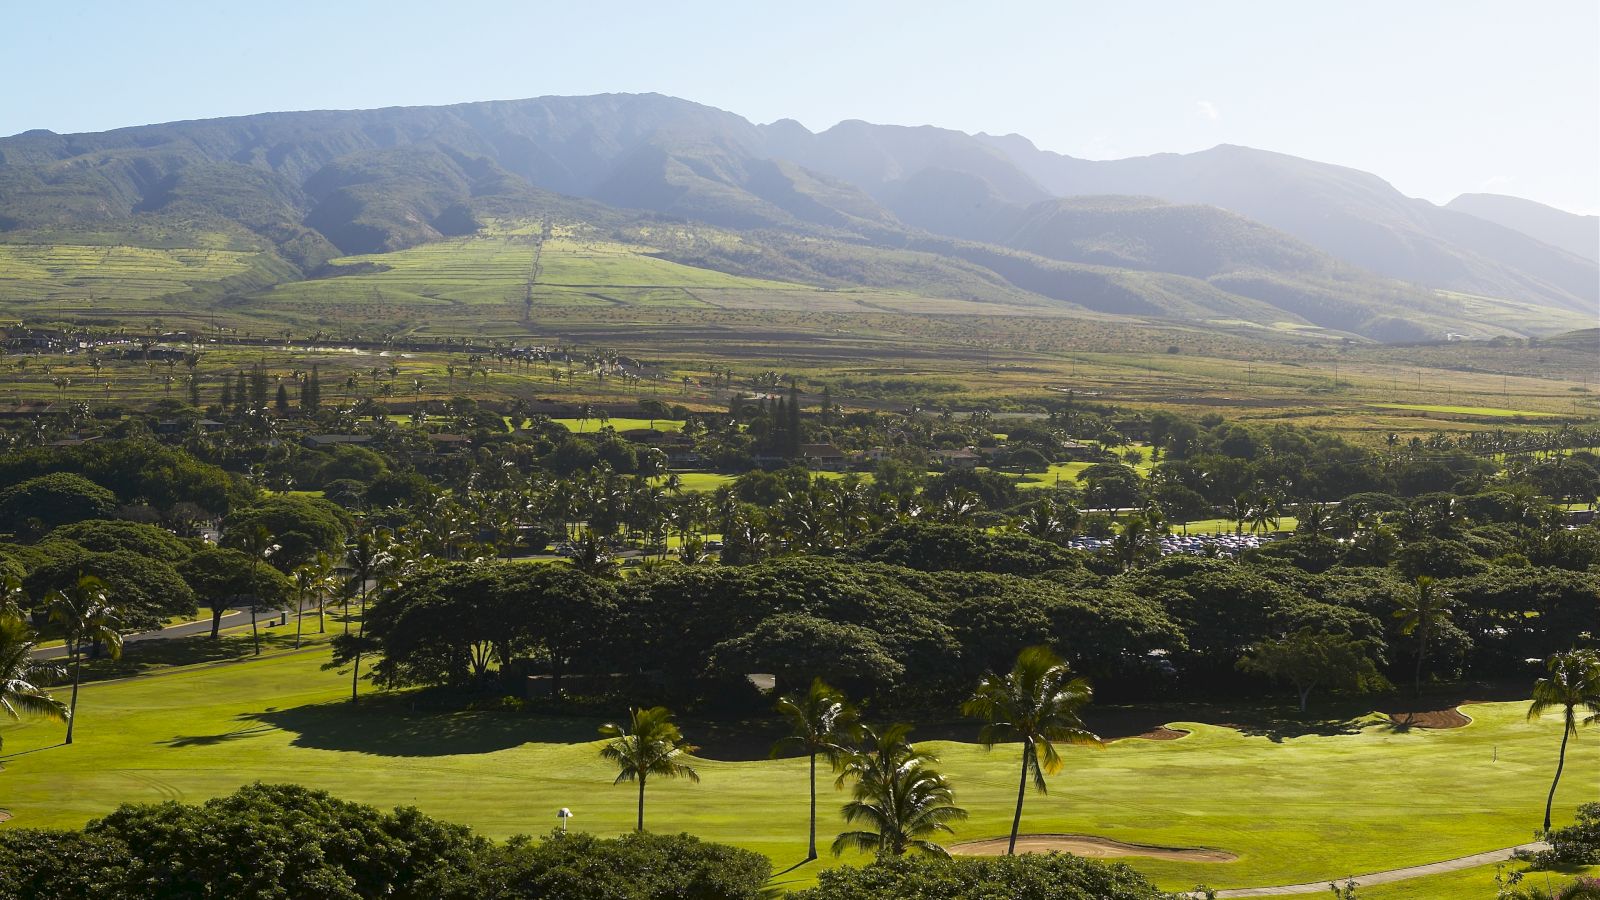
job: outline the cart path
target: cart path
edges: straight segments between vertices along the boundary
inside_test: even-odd
[[[1361,887],[1383,884],[1448,873],[1508,861],[1518,851],[1538,852],[1549,848],[1548,844],[1541,841],[1456,858],[1428,864],[1359,875],[1349,876]],[[1328,892],[1330,883],[1344,883],[1346,875],[1310,883],[1279,886],[1234,889],[1217,891],[1217,898],[1234,898],[1321,894]]]

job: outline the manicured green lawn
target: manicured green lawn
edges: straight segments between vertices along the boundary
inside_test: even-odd
[[[1205,534],[1234,533],[1238,528],[1238,521],[1231,519],[1215,518],[1171,525],[1173,533]],[[1293,531],[1297,526],[1297,518],[1292,516],[1283,516],[1278,519],[1276,527],[1267,529],[1271,531]],[[1250,525],[1246,522],[1243,533],[1251,533]]]
[[[681,490],[685,492],[709,492],[733,482],[737,476],[708,472],[678,472]],[[665,477],[653,479],[656,484],[665,486]]]
[[[681,430],[683,424],[682,420],[659,419],[651,420],[643,418],[619,417],[611,417],[603,423],[597,416],[584,421],[577,418],[552,418],[551,421],[564,427],[570,431],[591,434],[597,432],[603,427],[609,427],[620,433],[629,430],[652,428],[657,431],[674,432]]]
[[[347,703],[349,675],[320,669],[328,650],[319,647],[250,661],[181,667],[140,678],[88,685],[83,692],[76,745],[60,747],[61,726],[33,720],[5,727],[0,803],[16,817],[8,826],[75,826],[123,801],[201,800],[254,780],[302,783],[383,807],[407,803],[498,837],[548,831],[562,805],[574,809],[577,827],[611,835],[630,827],[633,793],[615,786],[592,741],[597,721],[490,712],[433,713],[411,709],[410,698],[370,695],[356,707]],[[1240,854],[1237,863],[1214,864],[1132,861],[1167,887],[1265,885],[1418,864],[1522,842],[1537,825],[1558,739],[1555,718],[1525,724],[1523,703],[1471,706],[1472,726],[1443,732],[1372,727],[1301,736],[1252,734],[1210,725],[1184,725],[1195,733],[1177,742],[1121,741],[1102,752],[1073,748],[1048,797],[1029,797],[1025,830],[1078,832],[1162,845],[1219,847]],[[802,761],[707,761],[699,762],[702,784],[662,782],[651,786],[647,823],[659,830],[683,830],[767,853],[783,869],[804,853],[805,779]],[[1006,747],[990,754],[971,744],[934,742],[972,818],[959,829],[960,840],[1001,836],[1009,823],[1016,760]],[[1558,795],[1558,821],[1593,794],[1593,779],[1573,776]],[[1568,760],[1571,773],[1593,772],[1598,742],[1586,731]],[[839,795],[823,796],[825,836],[837,832]],[[727,745],[713,738],[708,756]]]

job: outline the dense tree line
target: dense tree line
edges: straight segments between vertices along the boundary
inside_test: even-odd
[[[1127,699],[1264,691],[1287,670],[1262,664],[1264,647],[1296,638],[1304,652],[1343,654],[1348,672],[1367,672],[1362,680],[1332,675],[1319,679],[1325,687],[1378,686],[1381,674],[1409,683],[1420,657],[1427,675],[1470,671],[1482,675],[1526,674],[1524,660],[1552,655],[1600,624],[1600,579],[1587,572],[1485,563],[1484,571],[1437,581],[1391,566],[1335,566],[1310,572],[1277,559],[1233,560],[1177,555],[1129,571],[1087,565],[1095,558],[1027,537],[942,525],[900,525],[866,542],[852,558],[787,557],[749,566],[668,567],[617,583],[564,568],[481,562],[438,568],[377,599],[367,631],[383,655],[374,672],[382,684],[483,686],[496,670],[525,672],[530,662],[557,677],[574,672],[627,676],[626,691],[681,702],[759,703],[744,675],[773,674],[782,693],[820,676],[856,695],[893,707],[950,707],[977,676],[1007,665],[1021,647],[1048,643],[1111,696]],[[1412,625],[1420,591],[1434,599],[1425,629]],[[970,572],[942,568],[929,548],[944,548]]]

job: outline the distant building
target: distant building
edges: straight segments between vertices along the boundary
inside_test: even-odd
[[[799,449],[799,457],[810,469],[824,471],[843,471],[847,466],[848,459],[846,454],[831,444],[802,444]]]
[[[981,456],[971,449],[959,449],[955,450],[939,450],[934,453],[935,458],[942,462],[947,469],[954,470],[968,470],[976,468],[982,461]]]
[[[303,439],[303,445],[311,449],[323,449],[338,445],[364,445],[372,442],[374,436],[363,434],[318,434],[316,435],[309,435]]]

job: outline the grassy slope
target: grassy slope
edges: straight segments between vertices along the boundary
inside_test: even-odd
[[[493,713],[425,714],[377,697],[356,708],[344,703],[349,677],[320,670],[325,648],[253,661],[177,669],[154,677],[91,685],[84,690],[78,744],[59,747],[60,727],[39,721],[6,726],[1,790],[16,825],[75,826],[123,801],[198,800],[255,780],[301,782],[379,806],[413,802],[432,814],[474,825],[493,836],[546,830],[557,807],[573,806],[582,828],[612,834],[629,827],[633,794],[612,781],[590,742],[596,722]],[[1034,831],[1072,831],[1156,844],[1223,847],[1242,855],[1234,864],[1135,862],[1168,886],[1239,886],[1315,880],[1336,872],[1369,871],[1421,863],[1520,842],[1538,819],[1557,735],[1554,719],[1527,726],[1521,703],[1473,706],[1474,725],[1456,731],[1403,733],[1376,726],[1351,734],[1274,739],[1201,724],[1177,742],[1123,741],[1102,752],[1074,749],[1048,797],[1030,797],[1025,827]],[[768,853],[782,868],[804,853],[804,769],[799,761],[719,762],[701,762],[702,785],[663,783],[651,787],[649,821],[657,830],[683,830]],[[1008,824],[1014,780],[1012,753],[941,741],[936,744],[973,818],[959,829],[958,840],[1000,835]],[[1568,817],[1589,784],[1574,777],[1558,796],[1559,815]],[[1594,752],[1591,741],[1577,746],[1571,768],[1584,772]],[[823,810],[835,809],[839,798],[824,794]],[[822,822],[825,834],[839,828],[831,815]]]

